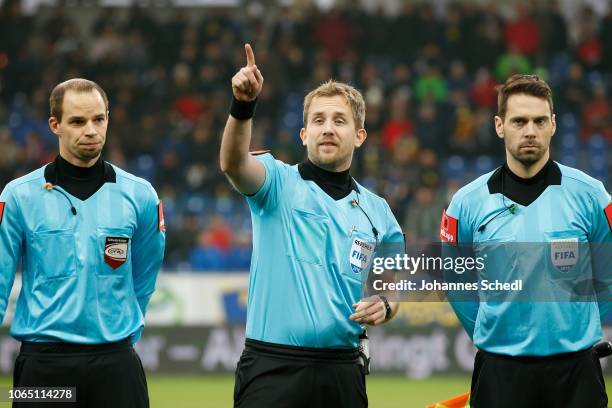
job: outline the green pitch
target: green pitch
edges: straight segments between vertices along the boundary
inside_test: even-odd
[[[367,378],[367,389],[371,408],[410,408],[415,407],[422,408],[427,404],[465,392],[469,389],[470,378],[466,376],[454,376],[436,377],[425,380],[411,380],[398,376],[390,376],[372,375]],[[151,408],[209,408],[223,408],[232,406],[233,385],[233,377],[229,376],[174,377],[166,376],[150,376],[148,378],[151,403]]]

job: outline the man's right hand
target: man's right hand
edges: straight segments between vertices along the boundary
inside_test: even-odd
[[[249,154],[252,128],[252,120],[240,120],[230,114],[223,133],[220,151],[220,168],[237,190],[245,194],[255,194],[264,183],[266,176],[265,167],[261,162]],[[261,92],[264,80],[255,63],[255,57],[250,44],[244,44],[247,64],[236,73],[232,79],[232,85],[233,95],[236,100],[243,102],[250,102],[255,100]]]
[[[247,64],[236,73],[232,79],[232,88],[234,97],[240,101],[247,102],[255,100],[262,90],[264,79],[261,73],[255,64],[255,57],[251,46],[247,43],[244,47],[246,55]]]

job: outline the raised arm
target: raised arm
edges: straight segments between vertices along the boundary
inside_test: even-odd
[[[233,98],[232,107],[223,133],[220,152],[220,168],[237,190],[245,194],[254,194],[260,189],[265,180],[265,169],[263,164],[249,154],[252,129],[252,121],[256,100],[262,88],[264,80],[259,70],[255,64],[255,57],[250,44],[245,44],[245,49],[247,64],[238,71],[232,79],[232,86]]]

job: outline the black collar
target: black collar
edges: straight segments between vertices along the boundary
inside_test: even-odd
[[[328,171],[317,166],[307,159],[306,161],[299,164],[298,166],[298,170],[302,179],[314,181],[322,190],[335,200],[341,199],[349,195],[352,190],[354,190],[359,193],[359,189],[355,181],[350,175],[350,169],[342,172],[334,172]]]
[[[489,179],[487,183],[490,194],[499,193],[520,204],[526,206],[530,204],[541,195],[548,186],[555,185],[560,185],[562,176],[560,168],[554,161],[550,159],[537,174],[530,178],[522,178],[512,172],[506,163],[495,171]]]
[[[86,168],[75,166],[68,162],[60,156],[58,155],[55,160],[47,165],[44,172],[45,181],[57,185],[60,179],[60,174],[63,176],[78,180],[86,180],[93,176],[103,168],[104,175],[103,180],[104,183],[116,183],[116,174],[112,166],[100,158],[93,166]]]

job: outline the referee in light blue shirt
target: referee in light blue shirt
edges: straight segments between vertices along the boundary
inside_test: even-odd
[[[403,248],[402,233],[386,202],[354,181],[349,172],[354,149],[362,145],[366,137],[364,128],[365,106],[362,95],[350,86],[332,81],[325,83],[307,95],[304,104],[304,127],[299,134],[308,152],[308,160],[292,167],[275,159],[270,154],[250,155],[249,150],[255,101],[262,88],[263,78],[256,66],[253,52],[248,43],[245,47],[247,63],[232,79],[233,103],[223,136],[220,156],[221,168],[235,187],[246,196],[252,213],[254,250],[251,265],[245,349],[238,364],[234,396],[235,407],[367,407],[364,368],[359,365],[359,341],[365,324],[374,325],[389,321],[399,306],[382,295],[362,299],[363,284],[373,255],[393,245]]]
[[[108,121],[108,100],[103,90],[96,83],[83,79],[71,79],[56,86],[50,96],[51,114],[49,125],[58,138],[60,154],[54,162],[9,183],[0,194],[0,320],[4,315],[18,264],[22,264],[22,285],[10,334],[22,343],[14,368],[14,387],[76,387],[76,402],[53,402],[53,407],[88,408],[147,408],[149,404],[145,375],[139,359],[132,346],[139,338],[144,326],[144,317],[163,257],[165,238],[162,204],[149,183],[122,170],[100,158],[105,141]],[[49,399],[38,402],[13,402],[14,407],[48,407]]]
[[[509,282],[522,279],[523,293],[507,292],[504,298],[482,292],[472,303],[469,298],[454,299],[452,305],[465,329],[478,349],[472,380],[471,406],[504,408],[525,407],[603,408],[608,406],[605,385],[598,357],[591,347],[602,338],[601,316],[605,316],[610,307],[612,283],[612,204],[603,184],[580,171],[557,163],[550,158],[549,145],[556,127],[551,90],[544,81],[533,75],[514,75],[500,88],[495,123],[498,136],[505,141],[506,163],[493,172],[482,176],[458,191],[443,216],[440,235],[449,254],[454,246],[473,246],[477,256],[489,255],[485,269],[478,274],[478,280]]]

